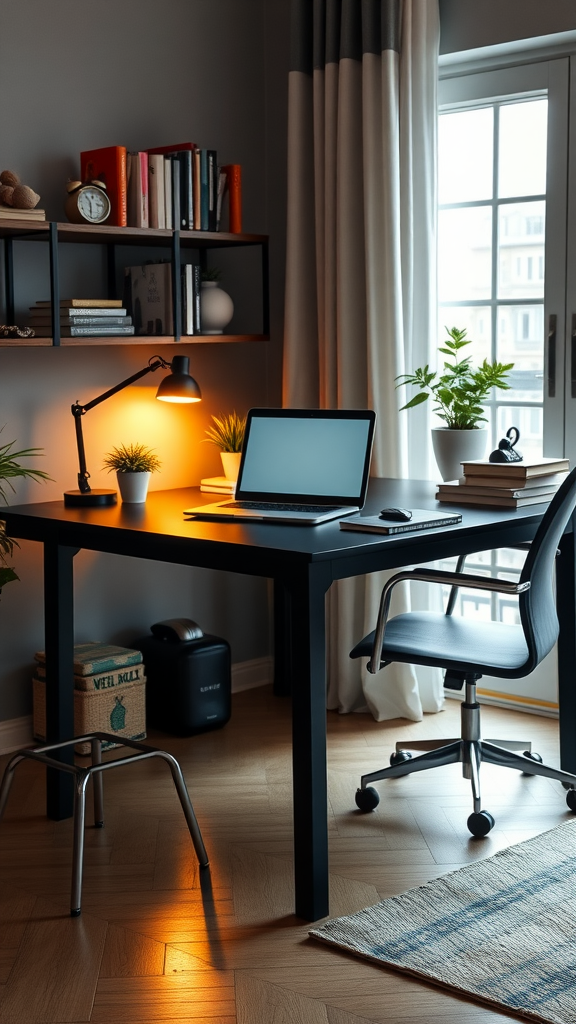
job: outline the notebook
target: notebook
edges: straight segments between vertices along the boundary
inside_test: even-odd
[[[251,409],[248,416],[235,498],[184,510],[184,515],[207,518],[286,522],[313,525],[360,511],[364,504],[368,485],[375,416],[372,410],[329,410]]]

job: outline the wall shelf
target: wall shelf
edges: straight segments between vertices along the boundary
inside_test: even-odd
[[[268,236],[257,234],[235,234],[222,232],[184,231],[107,226],[81,225],[60,222],[4,220],[0,221],[0,237],[4,245],[4,268],[7,324],[14,323],[14,288],[13,241],[44,241],[48,243],[50,258],[50,289],[53,314],[52,337],[18,338],[0,338],[0,347],[40,347],[140,345],[189,344],[208,344],[230,342],[265,341],[269,339],[269,293]],[[116,293],[116,250],[118,246],[137,246],[170,249],[173,268],[173,286],[175,335],[170,337],[160,337],[152,335],[70,338],[61,338],[59,328],[54,312],[59,308],[60,298],[58,249],[61,243],[104,245],[107,250],[108,272],[108,290],[110,297]],[[179,283],[180,256],[182,249],[198,250],[201,265],[205,265],[207,251],[213,249],[251,247],[255,246],[261,249],[262,297],[262,333],[226,335],[182,335],[180,327],[182,320],[181,297]]]

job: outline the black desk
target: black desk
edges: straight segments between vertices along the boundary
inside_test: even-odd
[[[279,691],[291,689],[293,710],[293,775],[296,914],[314,921],[328,914],[328,864],[326,759],[325,654],[325,595],[334,580],[384,569],[519,543],[533,538],[545,506],[536,505],[515,511],[462,509],[463,522],[456,527],[385,537],[340,530],[337,522],[310,527],[248,523],[185,521],[181,510],[213,499],[195,489],[151,492],[144,507],[124,505],[102,510],[65,509],[62,501],[11,507],[2,512],[10,536],[44,543],[44,584],[47,668],[47,736],[51,742],[73,735],[73,557],[80,548],[272,578],[275,585],[276,686]],[[561,623],[559,655],[561,761],[563,769],[576,773],[576,644],[575,555],[572,531],[563,536],[557,567],[558,605]],[[414,481],[372,481],[366,512],[377,512],[382,506],[435,507],[433,483]],[[48,814],[55,819],[70,816],[71,804],[65,773],[49,769],[47,803]]]

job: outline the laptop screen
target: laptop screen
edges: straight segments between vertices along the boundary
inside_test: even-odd
[[[375,415],[373,411],[335,410],[252,409],[248,415],[243,453],[235,498],[363,506],[368,480]]]

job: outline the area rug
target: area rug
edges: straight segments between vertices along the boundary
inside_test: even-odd
[[[409,973],[492,1006],[532,1020],[555,1024],[576,1024],[576,822],[569,821],[545,833],[354,914],[331,920],[309,932],[313,937],[373,961]]]

